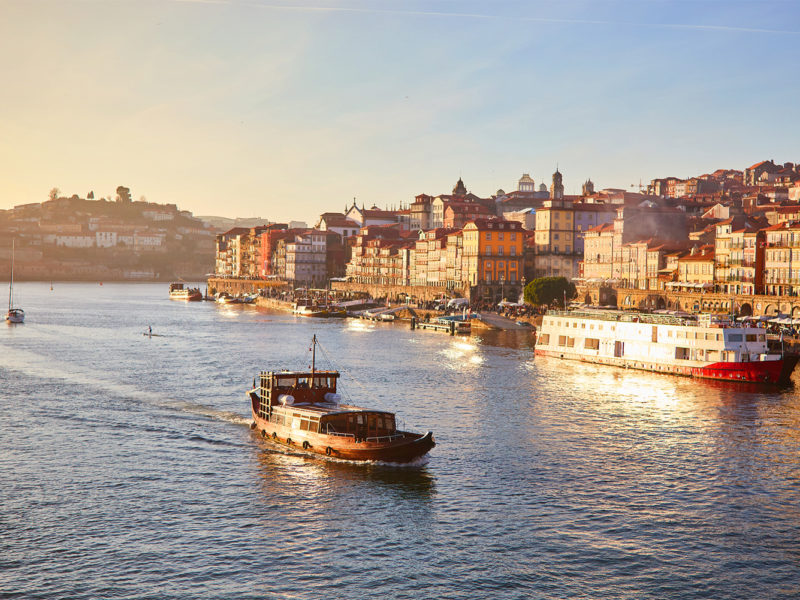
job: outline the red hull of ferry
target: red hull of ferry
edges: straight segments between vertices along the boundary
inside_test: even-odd
[[[692,375],[696,377],[711,379],[742,382],[776,384],[787,383],[799,357],[790,355],[774,361],[734,362],[724,362],[714,363],[704,367],[692,368]]]
[[[671,374],[723,381],[732,381],[745,383],[768,384],[788,384],[792,373],[800,358],[796,355],[784,355],[780,360],[743,362],[724,362],[712,363],[703,367],[661,366],[647,362],[632,361],[628,362],[617,358],[603,358],[593,359],[581,356],[575,356],[565,357],[563,353],[536,349],[535,355],[550,356],[597,364],[638,369],[659,373]]]

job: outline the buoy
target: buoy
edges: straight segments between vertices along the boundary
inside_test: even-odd
[[[310,445],[308,441],[304,441],[302,445],[303,449],[307,449],[306,450],[310,447]]]
[[[330,456],[332,453],[332,448],[330,447],[326,447],[325,452],[327,456]]]

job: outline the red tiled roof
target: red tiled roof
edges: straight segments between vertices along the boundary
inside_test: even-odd
[[[588,229],[583,233],[594,232],[600,233],[608,231],[613,231],[614,226],[613,223],[604,223]]]

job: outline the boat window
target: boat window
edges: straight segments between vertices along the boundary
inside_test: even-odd
[[[758,341],[765,341],[765,335],[763,334],[758,334]]]
[[[587,324],[583,323],[581,325],[582,330],[583,329],[585,329],[585,325]]]
[[[295,383],[295,379],[292,377],[277,377],[276,380],[276,384],[281,387],[290,387]]]
[[[729,341],[734,342],[739,342],[743,341],[743,337],[742,334],[729,334],[728,339]]]
[[[716,341],[720,341],[721,337],[721,336],[719,333],[715,334],[716,340]]]
[[[673,337],[673,332],[674,331],[670,330],[667,332],[667,336],[669,337]]]
[[[538,344],[543,345],[549,345],[549,334],[541,334],[538,339]]]
[[[757,341],[757,335],[755,334],[747,334],[746,337],[746,341],[750,342],[755,341]]]
[[[675,359],[688,360],[690,356],[690,348],[676,347],[675,352]]]
[[[575,338],[571,337],[568,337],[567,342],[567,347],[574,347]]]
[[[567,337],[563,335],[560,335],[558,339],[558,345],[561,346],[565,346],[566,344]]]
[[[596,350],[599,349],[599,339],[590,338],[586,338],[585,340],[585,344],[584,345],[586,349],[592,349]]]
[[[594,328],[594,324],[590,324],[590,330],[593,330]]]

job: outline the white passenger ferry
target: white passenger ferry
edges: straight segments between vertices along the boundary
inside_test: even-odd
[[[765,329],[736,324],[728,319],[710,315],[684,316],[599,310],[550,311],[544,316],[541,329],[536,341],[535,354],[702,378],[760,383],[787,383],[798,360],[798,356],[769,352]]]

